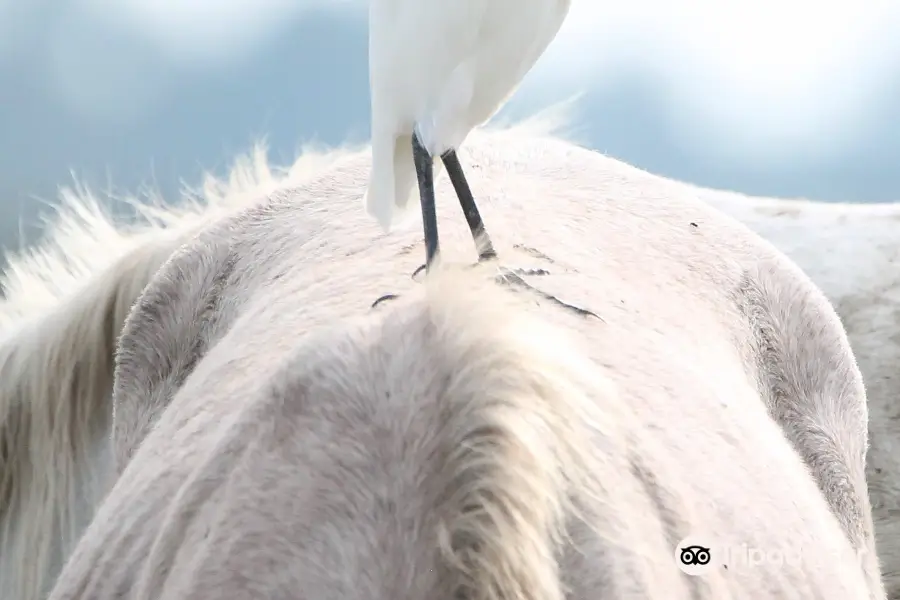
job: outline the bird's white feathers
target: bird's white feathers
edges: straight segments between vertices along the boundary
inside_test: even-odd
[[[407,221],[418,213],[416,177],[412,154],[412,133],[416,130],[423,144],[433,157],[460,146],[470,131],[493,116],[512,94],[557,33],[569,9],[570,0],[370,0],[369,45],[372,136],[372,170],[365,198],[366,209],[387,231],[398,221]],[[440,162],[436,161],[435,177],[440,171]]]

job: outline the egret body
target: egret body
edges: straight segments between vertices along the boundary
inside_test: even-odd
[[[568,12],[571,0],[370,0],[369,55],[371,106],[372,168],[365,201],[368,212],[387,230],[397,221],[413,213],[415,186],[417,182],[425,235],[426,267],[430,267],[439,249],[433,186],[435,157],[440,156],[456,192],[476,244],[480,239],[479,260],[497,257],[455,152],[472,129],[495,115],[555,37]]]

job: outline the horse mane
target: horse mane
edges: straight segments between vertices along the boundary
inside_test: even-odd
[[[439,339],[437,372],[448,373],[446,445],[450,452],[440,479],[445,486],[442,495],[453,508],[439,527],[440,550],[447,565],[451,566],[453,597],[474,600],[564,600],[567,594],[560,581],[559,564],[568,519],[579,513],[579,506],[596,506],[603,496],[603,472],[611,469],[594,452],[596,435],[614,437],[619,428],[609,418],[615,407],[613,385],[595,375],[597,371],[567,338],[538,318],[531,317],[506,293],[472,274],[449,272],[429,281],[423,309],[432,328],[412,328],[427,335],[412,347],[426,346]]]
[[[0,453],[0,586],[3,596],[30,600],[42,597],[108,488],[108,438],[114,354],[118,335],[134,301],[157,270],[187,237],[221,214],[260,200],[279,187],[302,181],[342,156],[345,150],[330,152],[306,151],[288,170],[270,167],[262,144],[235,161],[225,180],[207,174],[198,188],[185,190],[177,204],[167,204],[154,194],[101,199],[81,185],[62,189],[54,214],[46,220],[42,239],[37,245],[7,256],[7,266],[0,274]],[[129,222],[115,221],[105,207],[111,200],[134,207],[137,217]]]
[[[260,142],[245,155],[236,158],[224,179],[206,172],[199,186],[184,189],[176,203],[167,202],[153,192],[122,197],[98,197],[89,188],[76,184],[62,189],[52,215],[45,219],[42,239],[31,247],[6,255],[6,266],[0,273],[0,523],[0,589],[5,597],[33,600],[43,597],[108,489],[111,464],[108,444],[114,354],[119,334],[134,301],[161,265],[190,236],[224,214],[261,201],[276,190],[300,184],[357,150],[348,146],[331,149],[305,147],[290,168],[270,166],[266,146]],[[500,128],[521,134],[553,135],[565,121],[562,108],[555,108]],[[112,201],[132,208],[134,219],[114,219],[106,208]]]
[[[292,403],[307,407],[306,418],[329,423],[349,421],[342,435],[354,436],[356,429],[390,429],[390,440],[410,457],[401,481],[409,474],[421,499],[408,505],[421,507],[424,531],[430,532],[407,558],[422,557],[417,572],[431,571],[432,598],[479,600],[565,600],[568,594],[560,567],[574,537],[570,530],[575,520],[604,541],[616,539],[615,525],[599,517],[611,482],[620,483],[625,455],[621,420],[629,417],[617,398],[617,389],[566,334],[529,310],[528,300],[497,286],[484,270],[447,269],[430,275],[423,286],[410,294],[378,306],[377,313],[350,323],[340,322],[312,335],[272,378],[266,416],[251,420],[280,419],[279,412]],[[353,527],[372,539],[349,538],[341,543],[376,551],[375,562],[390,560],[381,555],[384,542],[367,524],[380,531],[382,526],[361,514]],[[339,438],[309,436],[333,448],[330,459],[345,465],[367,464],[352,444],[344,446]],[[415,389],[415,401],[389,393],[372,406],[371,390]],[[354,478],[385,477],[381,470],[355,467]],[[596,452],[599,437],[610,452]],[[348,405],[370,407],[364,410],[344,411]],[[379,490],[384,486],[376,481],[363,487]],[[357,501],[352,496],[346,511]]]

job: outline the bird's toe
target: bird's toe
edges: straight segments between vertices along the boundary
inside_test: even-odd
[[[550,271],[539,267],[516,267],[514,268],[506,268],[506,270],[516,274],[520,276],[545,276],[550,274]]]
[[[370,308],[373,309],[380,305],[383,302],[390,300],[394,300],[400,297],[396,294],[385,294],[377,299],[373,302]]]
[[[498,268],[498,273],[495,277],[495,281],[499,284],[504,285],[513,285],[519,287],[520,289],[527,290],[548,301],[560,307],[585,317],[593,317],[603,321],[602,317],[587,309],[576,306],[563,301],[553,295],[538,289],[532,286],[525,281],[522,276],[531,274],[542,275],[546,275],[550,273],[542,269],[533,270],[515,269],[510,269],[502,266]],[[539,273],[531,273],[531,271],[542,271]]]
[[[427,264],[422,264],[412,273],[411,277],[415,282],[420,282],[423,274],[427,273]]]

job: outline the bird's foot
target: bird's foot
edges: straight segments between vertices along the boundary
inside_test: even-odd
[[[496,282],[502,285],[513,285],[532,292],[538,296],[555,304],[560,307],[574,312],[584,317],[593,317],[603,321],[602,317],[591,311],[565,302],[554,296],[531,286],[522,277],[550,275],[550,271],[542,268],[525,268],[519,267],[513,268],[502,266],[497,266],[498,273],[494,278]],[[496,260],[496,254],[490,257],[480,257],[479,261],[469,266],[469,268],[475,268],[489,261]],[[394,294],[388,294],[379,298],[372,305],[372,309],[384,301],[399,298]],[[411,275],[414,280],[422,273],[427,271],[427,265],[423,264]]]
[[[542,268],[527,268],[517,267],[515,268],[503,267],[498,268],[504,271],[519,276],[545,276],[550,274],[550,271]],[[414,271],[410,278],[419,283],[421,274],[427,271],[427,267],[424,263]],[[468,268],[475,268],[483,265],[489,261],[496,260],[496,254],[494,257],[481,259],[477,262],[470,265]]]
[[[469,267],[472,268],[482,265],[488,262],[497,260],[498,258],[497,254],[492,248],[479,255],[478,261]],[[427,273],[428,268],[427,264],[422,264],[414,271],[411,277],[414,281],[419,282],[421,281],[421,276],[423,273]],[[534,274],[546,274],[546,272],[542,273],[531,273]]]
[[[568,310],[572,311],[584,317],[593,317],[603,321],[602,317],[587,309],[583,308],[567,303],[552,295],[542,291],[528,284],[523,278],[523,276],[536,275],[540,276],[550,274],[544,269],[521,269],[523,268],[512,269],[501,266],[497,268],[499,272],[495,279],[496,282],[502,285],[514,285],[528,290],[534,293],[540,297]]]

